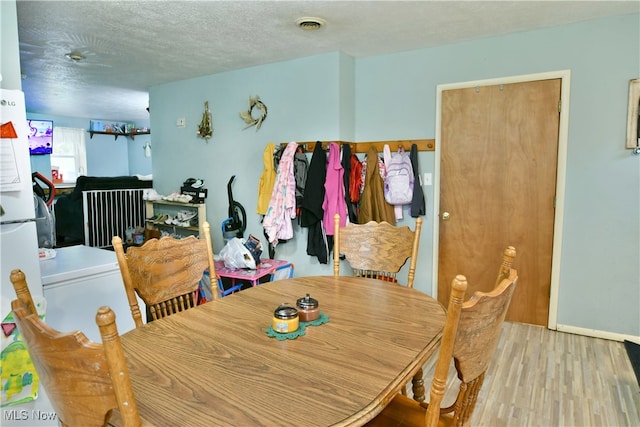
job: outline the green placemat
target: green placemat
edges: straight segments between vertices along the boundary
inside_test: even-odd
[[[293,332],[289,333],[280,333],[275,331],[271,325],[266,330],[266,334],[270,337],[276,338],[278,340],[292,339],[296,339],[297,337],[305,335],[307,326],[318,326],[328,322],[329,318],[327,315],[320,311],[318,319],[308,322],[299,322],[299,326],[297,330]]]

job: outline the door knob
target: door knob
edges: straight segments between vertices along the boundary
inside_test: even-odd
[[[448,220],[450,216],[450,213],[448,212],[443,212],[441,215],[441,219],[444,221]]]

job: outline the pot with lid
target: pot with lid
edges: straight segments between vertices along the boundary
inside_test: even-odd
[[[307,322],[313,321],[319,319],[319,304],[317,300],[313,298],[307,293],[306,296],[298,299],[297,302],[297,309],[300,321]]]
[[[299,322],[298,309],[287,304],[282,304],[276,308],[274,312],[272,326],[274,331],[281,333],[290,333],[298,330]]]

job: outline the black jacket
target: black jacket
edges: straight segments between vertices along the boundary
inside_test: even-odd
[[[327,244],[322,225],[322,221],[324,213],[322,206],[324,200],[325,192],[324,184],[326,177],[326,169],[327,157],[322,148],[322,144],[319,140],[315,146],[309,165],[302,204],[301,226],[308,228],[308,233],[307,254],[311,256],[317,256],[320,263],[327,264],[328,256]]]
[[[417,146],[416,144],[413,144],[411,148],[410,157],[411,162],[414,173],[414,179],[413,194],[411,206],[411,217],[417,218],[416,217],[425,215],[425,197],[422,188],[420,184],[418,159]]]

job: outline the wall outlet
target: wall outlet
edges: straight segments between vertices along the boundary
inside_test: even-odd
[[[178,118],[176,124],[177,127],[184,128],[186,125],[186,119],[184,118]]]
[[[423,185],[427,186],[431,186],[432,184],[432,173],[426,173],[426,171],[423,175]]]

